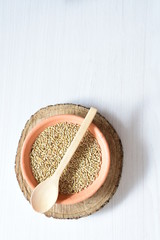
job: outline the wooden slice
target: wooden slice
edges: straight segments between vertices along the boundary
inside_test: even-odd
[[[69,219],[78,218],[89,215],[95,212],[105,205],[111,198],[115,192],[119,184],[120,179],[122,170],[123,156],[122,144],[118,135],[114,129],[108,121],[101,115],[97,113],[94,119],[93,123],[99,128],[106,138],[108,142],[111,154],[111,164],[108,176],[104,184],[93,196],[86,200],[82,202],[72,205],[67,205],[55,204],[45,215],[49,217],[59,218],[64,219]],[[38,123],[43,120],[54,115],[65,114],[72,114],[77,115],[83,117],[87,114],[88,108],[82,106],[71,104],[57,104],[59,105],[48,106],[41,109],[33,115],[31,117],[27,122],[22,132],[18,145],[16,157],[15,162],[15,170],[17,179],[20,187],[25,197],[29,202],[31,194],[31,189],[27,184],[22,175],[20,165],[20,159],[22,146],[25,139],[30,130]]]

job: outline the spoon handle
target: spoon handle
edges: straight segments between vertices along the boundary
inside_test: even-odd
[[[91,107],[85,118],[82,123],[71,144],[67,150],[59,165],[54,174],[54,176],[60,177],[63,171],[71,159],[72,157],[79,145],[86,132],[92,121],[95,115],[96,115],[97,109]]]

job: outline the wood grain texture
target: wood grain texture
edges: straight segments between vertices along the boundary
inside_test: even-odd
[[[111,157],[111,164],[108,176],[105,182],[101,188],[94,195],[88,199],[82,202],[75,204],[71,205],[67,205],[55,204],[45,215],[49,217],[68,219],[78,218],[89,215],[95,212],[108,203],[111,198],[115,192],[119,184],[122,168],[123,152],[121,142],[116,132],[106,119],[97,113],[93,121],[98,127],[104,135],[109,145]],[[29,132],[36,124],[45,119],[51,116],[59,114],[72,114],[80,116],[85,117],[88,111],[88,109],[82,106],[71,104],[59,104],[59,105],[44,107],[46,108],[41,109],[33,115],[31,117],[27,122],[24,129],[23,129],[17,150],[15,166],[15,170],[17,178],[19,185],[27,200],[30,201],[31,195],[31,190],[23,177],[20,166],[21,151],[23,143],[26,137]]]
[[[9,240],[7,239],[26,240],[31,239],[48,240],[52,237],[59,240],[66,239],[89,240],[105,239],[118,240],[160,240],[160,235],[160,190],[160,163],[159,159],[160,153],[159,141],[160,123],[160,115],[159,111],[160,101],[160,19],[160,0],[39,0],[0,0],[0,194],[0,239]],[[119,186],[113,198],[104,208],[89,217],[66,221],[46,217],[35,213],[22,194],[15,177],[14,164],[17,145],[26,120],[35,112],[44,106],[69,102],[80,104],[88,107],[94,106],[105,116],[114,127],[122,140],[124,151],[124,159],[123,172]]]

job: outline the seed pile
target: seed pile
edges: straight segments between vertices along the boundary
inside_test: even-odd
[[[53,126],[46,128],[36,139],[32,147],[30,155],[31,166],[33,174],[35,178],[38,182],[42,182],[48,177],[52,176],[59,164],[72,141],[79,128],[79,126],[75,124],[64,122],[66,123],[59,123]],[[64,171],[60,179],[59,185],[59,189],[60,193],[69,194],[76,193],[86,188],[95,180],[98,175],[101,165],[101,151],[97,141],[93,135],[88,131],[87,131],[77,150]]]

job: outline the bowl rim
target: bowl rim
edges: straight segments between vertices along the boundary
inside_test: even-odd
[[[106,179],[110,168],[110,152],[108,143],[106,139],[103,134],[97,126],[92,122],[89,127],[88,129],[91,133],[97,140],[101,150],[101,159],[102,161],[100,170],[98,175],[94,182],[85,189],[77,193],[65,195],[64,194],[60,194],[56,203],[59,204],[74,204],[83,201],[87,199],[97,192],[100,187],[102,186]],[[29,156],[31,148],[35,140],[42,131],[47,128],[47,127],[56,125],[58,123],[63,122],[67,122],[80,125],[84,118],[76,115],[68,114],[58,114],[41,121],[34,127],[33,127],[27,135],[24,141],[22,148],[20,162],[23,177],[31,189],[32,190],[35,188],[38,183],[37,182],[32,173],[32,171],[30,165],[30,158]],[[26,158],[28,158],[28,160],[26,163]]]

